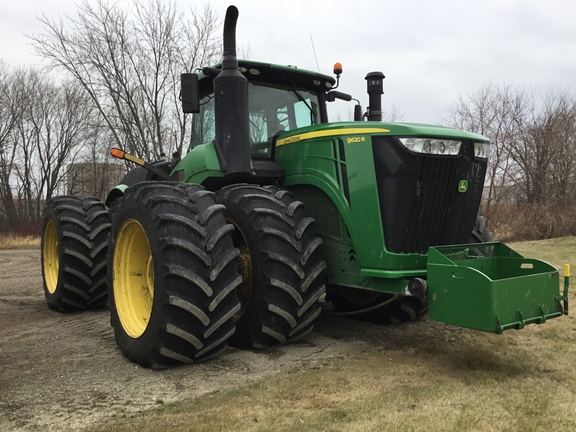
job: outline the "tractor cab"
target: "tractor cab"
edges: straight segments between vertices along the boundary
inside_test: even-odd
[[[243,60],[239,60],[239,71],[248,79],[248,97],[250,154],[253,160],[272,159],[274,155],[274,142],[282,133],[296,129],[328,122],[325,100],[327,91],[332,87],[335,81],[333,77],[289,67]],[[198,85],[199,111],[193,117],[190,149],[199,145],[212,142],[216,138],[215,109],[214,74],[218,73],[220,64],[213,68],[206,68],[199,74]]]

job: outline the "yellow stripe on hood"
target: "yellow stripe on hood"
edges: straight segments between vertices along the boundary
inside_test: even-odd
[[[389,133],[390,130],[383,128],[345,128],[341,129],[333,129],[322,131],[309,132],[280,139],[276,141],[276,146],[280,146],[298,142],[303,140],[342,135],[364,135],[374,133]]]

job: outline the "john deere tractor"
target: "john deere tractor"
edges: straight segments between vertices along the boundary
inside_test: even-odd
[[[332,304],[334,312],[380,322],[397,322],[413,319],[427,311],[432,320],[498,333],[559,316],[567,311],[567,293],[559,294],[558,270],[544,262],[524,258],[501,243],[492,243],[483,218],[478,215],[490,147],[489,140],[480,135],[439,126],[382,122],[383,73],[373,71],[366,76],[370,104],[365,113],[357,104],[354,121],[330,123],[326,105],[336,99],[351,101],[353,97],[337,90],[341,67],[335,67],[335,77],[292,67],[236,59],[235,32],[238,10],[231,5],[225,17],[223,62],[182,76],[181,89],[183,112],[193,113],[190,150],[183,158],[149,163],[115,148],[112,154],[137,164],[109,194],[105,204],[92,198],[60,197],[48,201],[44,216],[42,259],[45,292],[49,307],[64,312],[101,307],[107,299],[117,343],[127,357],[145,367],[161,368],[209,359],[230,344],[239,347],[265,348],[301,339],[310,332],[323,304]]]

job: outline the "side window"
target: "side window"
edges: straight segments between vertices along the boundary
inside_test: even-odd
[[[309,97],[303,101],[297,101],[294,105],[294,111],[296,127],[298,128],[302,127],[309,126],[316,123],[314,116],[314,113],[317,113],[316,105]],[[311,107],[312,111],[308,108]]]
[[[267,123],[266,114],[262,109],[257,111],[251,111],[249,115],[250,123],[250,136],[251,142],[260,142],[267,141],[268,137],[268,130]]]
[[[278,109],[276,118],[277,120],[277,124],[278,128],[277,132],[287,131],[293,129],[295,125],[293,119],[289,105]]]
[[[270,130],[275,118],[272,112],[261,107],[257,107],[251,106],[249,114],[250,124],[250,139],[251,157],[258,159],[266,159],[270,158],[271,140]]]
[[[209,143],[215,138],[215,124],[214,101],[213,93],[202,98],[200,102],[200,111],[198,114],[194,114],[192,122],[192,131],[190,148],[196,147],[197,145]]]

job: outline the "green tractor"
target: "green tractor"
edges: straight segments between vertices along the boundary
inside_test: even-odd
[[[326,105],[336,99],[351,101],[353,97],[337,90],[341,67],[335,67],[336,78],[296,68],[236,59],[235,29],[239,11],[232,5],[227,11],[224,27],[224,51],[222,63],[182,77],[183,112],[194,113],[190,150],[183,158],[149,163],[114,148],[112,154],[140,165],[125,175],[103,204],[92,198],[58,197],[48,201],[44,216],[42,264],[46,297],[50,308],[65,312],[100,307],[108,301],[117,343],[125,356],[145,367],[161,368],[205,360],[221,352],[229,344],[242,348],[265,348],[302,339],[311,331],[325,304],[332,304],[334,312],[378,322],[398,322],[413,319],[428,311],[432,320],[499,333],[534,322],[538,324],[567,312],[567,293],[559,295],[558,270],[538,260],[527,260],[501,243],[492,243],[483,218],[478,215],[490,148],[488,140],[480,135],[439,126],[405,123],[382,123],[383,73],[373,71],[366,76],[370,106],[365,113],[357,104],[354,121],[329,123]]]

